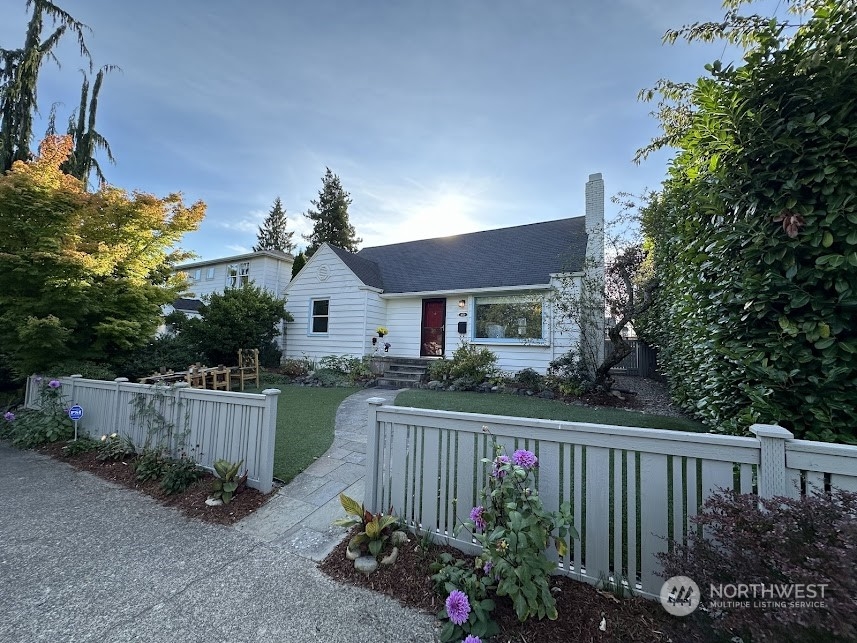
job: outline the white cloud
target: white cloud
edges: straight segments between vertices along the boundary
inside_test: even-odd
[[[240,218],[225,220],[220,220],[216,222],[219,227],[240,232],[245,232],[256,233],[267,215],[267,212],[263,210],[253,210]]]
[[[233,251],[237,254],[245,254],[251,252],[252,248],[239,245],[228,245],[225,247],[229,250]]]

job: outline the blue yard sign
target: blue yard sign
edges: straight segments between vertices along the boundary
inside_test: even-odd
[[[75,404],[69,409],[68,414],[69,418],[74,421],[77,421],[81,419],[83,415],[83,408],[79,405]]]

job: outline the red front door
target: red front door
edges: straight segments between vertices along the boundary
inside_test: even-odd
[[[420,356],[444,356],[445,343],[446,299],[424,299],[422,303],[422,326],[420,350]]]

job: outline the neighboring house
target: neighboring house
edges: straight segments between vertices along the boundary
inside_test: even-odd
[[[197,316],[202,297],[214,293],[222,293],[227,287],[239,287],[250,282],[278,297],[283,297],[290,279],[294,257],[290,254],[277,251],[265,250],[222,258],[185,264],[176,267],[176,272],[184,272],[188,278],[188,291],[187,296],[174,302],[172,308],[166,306],[164,314],[177,310],[189,316]],[[281,349],[284,341],[282,334],[278,339]]]
[[[601,174],[592,174],[586,186],[586,216],[440,238],[366,248],[355,254],[324,243],[286,288],[287,308],[295,320],[286,324],[285,356],[318,358],[333,354],[365,355],[383,351],[384,343],[391,344],[387,356],[435,358],[450,356],[462,341],[486,346],[498,355],[498,368],[513,373],[528,367],[544,373],[550,361],[574,347],[580,336],[577,328],[558,328],[552,313],[551,293],[560,286],[560,276],[572,275],[573,288],[578,288],[587,265],[603,284],[603,244],[604,190]],[[389,334],[372,345],[378,326],[387,327]],[[595,335],[603,352],[603,328]]]

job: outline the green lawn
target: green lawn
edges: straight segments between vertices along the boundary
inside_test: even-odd
[[[336,410],[341,402],[359,389],[355,388],[332,388],[306,387],[276,384],[270,385],[282,391],[278,401],[277,427],[273,473],[275,477],[287,482],[291,480],[331,447],[334,435],[334,425]],[[260,392],[254,389],[247,392]]]
[[[523,417],[641,427],[697,432],[707,432],[707,427],[690,419],[661,416],[612,408],[591,408],[533,397],[465,392],[414,390],[400,393],[396,399],[396,406],[402,406]]]

